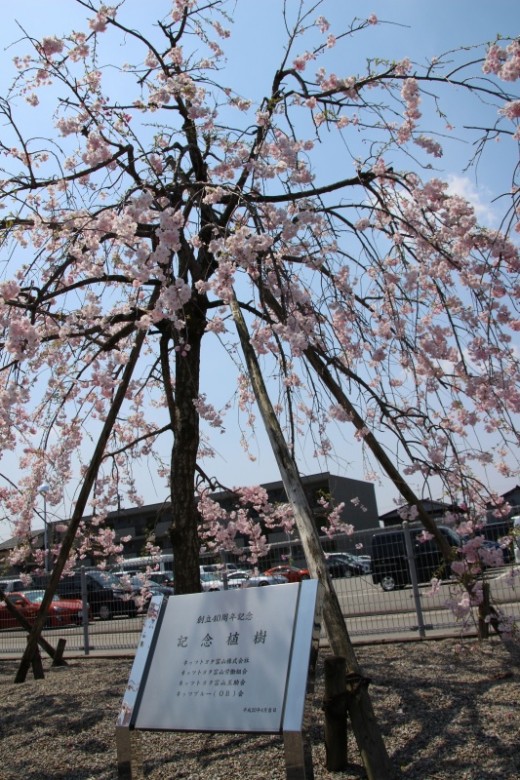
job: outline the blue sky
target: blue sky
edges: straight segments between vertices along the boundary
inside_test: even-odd
[[[496,0],[492,3],[481,0],[438,0],[434,3],[417,0],[375,0],[371,2],[344,0],[327,0],[319,10],[331,23],[331,32],[344,27],[354,17],[365,18],[374,12],[385,23],[368,29],[352,39],[340,56],[335,50],[330,54],[333,67],[343,75],[362,71],[366,57],[400,59],[406,57],[422,63],[445,51],[494,39],[497,35],[514,36],[520,33],[520,13],[515,0]],[[236,22],[229,48],[229,62],[226,75],[237,91],[248,97],[260,96],[269,91],[273,70],[279,65],[284,38],[281,20],[281,0],[240,0],[227,6]],[[34,37],[60,34],[77,25],[85,12],[72,0],[19,0],[3,8],[0,42],[3,57],[0,75],[0,88],[3,92],[10,79],[10,60],[16,49],[5,51],[6,46],[21,36],[16,20]],[[450,179],[457,190],[471,196],[485,219],[493,220],[492,199],[503,191],[505,172],[501,147],[492,150],[478,171],[478,178],[459,169],[459,161],[469,153],[468,143],[454,143],[444,159],[442,175]],[[227,432],[217,440],[216,472],[229,484],[248,484],[277,480],[278,474],[269,446],[259,427],[255,462],[249,462],[240,450],[232,411],[227,422]],[[350,437],[346,436],[342,444],[338,438],[338,453],[344,452],[342,475],[363,478],[363,465]],[[450,120],[455,126],[454,136],[463,136],[462,125],[476,123],[478,116],[468,113],[455,95],[446,102]],[[132,13],[132,23],[137,26],[151,10],[154,15],[168,4],[161,0],[145,3],[140,0],[129,0],[128,6]],[[379,512],[385,512],[392,508],[395,491],[384,479],[376,489]],[[224,366],[210,359],[205,367],[204,380],[208,388],[215,389],[215,379]],[[313,473],[328,467],[309,456],[301,469]],[[230,390],[222,385],[222,402],[228,400]],[[505,480],[498,488],[503,492],[513,486]],[[158,501],[151,488],[147,500]],[[327,163],[325,159],[322,175],[326,175]],[[330,470],[338,473],[338,468],[331,466]],[[16,53],[24,51],[17,46]]]

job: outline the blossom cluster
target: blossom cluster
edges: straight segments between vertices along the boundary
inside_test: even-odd
[[[479,223],[474,206],[429,169],[406,171],[402,167],[420,148],[440,161],[442,147],[423,130],[429,76],[406,59],[382,64],[372,59],[356,76],[326,67],[328,54],[342,45],[343,33],[334,34],[323,15],[311,25],[303,12],[289,38],[285,68],[276,74],[271,95],[254,100],[217,81],[230,32],[222,4],[174,0],[162,26],[141,32],[124,25],[125,3],[99,6],[84,31],[30,41],[33,54],[16,59],[18,92],[44,117],[42,90],[58,94],[48,144],[20,131],[7,104],[2,104],[6,138],[2,145],[3,251],[9,264],[0,287],[1,368],[0,437],[3,452],[16,452],[24,498],[10,487],[0,498],[26,541],[38,485],[45,480],[53,484],[48,506],[58,508],[68,483],[86,478],[100,429],[106,446],[93,485],[90,509],[96,521],[82,530],[77,555],[93,550],[117,556],[119,543],[100,526],[123,494],[139,503],[142,459],[152,461],[165,494],[174,494],[177,475],[169,460],[185,421],[180,410],[190,409],[198,423],[191,440],[199,443],[198,462],[214,461],[214,434],[226,431],[226,411],[235,405],[244,449],[259,423],[252,384],[243,368],[230,305],[237,300],[247,320],[250,344],[266,376],[275,415],[293,453],[300,442],[312,440],[311,454],[327,463],[340,454],[329,429],[336,425],[366,458],[377,439],[409,481],[439,480],[448,495],[462,493],[471,506],[497,498],[473,475],[488,467],[512,477],[519,472],[513,456],[518,440],[514,419],[520,409],[520,366],[514,339],[519,330],[519,248],[508,232],[518,228],[518,188],[508,195],[508,216],[500,230]],[[294,519],[287,504],[271,506],[262,490],[237,488],[234,507],[225,513],[201,486],[198,502],[202,540],[216,548],[233,549],[240,534],[249,538],[254,559],[268,549],[263,527],[290,530]],[[520,101],[496,81],[511,84],[520,74],[520,49],[517,41],[489,47],[483,69],[503,120],[518,122]],[[219,347],[235,366],[228,403],[216,403],[200,369],[200,354],[216,360]],[[103,36],[125,30],[137,52],[134,65],[121,64]],[[471,542],[459,567],[460,578],[475,572],[488,552]],[[343,529],[342,508],[323,504],[329,534]],[[373,14],[344,36],[379,23]],[[112,67],[116,68],[119,94],[110,94]],[[467,94],[481,95],[468,78]],[[218,370],[219,391],[227,376]]]

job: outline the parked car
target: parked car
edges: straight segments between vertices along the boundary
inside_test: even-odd
[[[372,539],[372,577],[374,584],[380,584],[384,591],[391,591],[411,583],[411,578],[405,541],[404,530],[396,528],[375,534]],[[411,536],[417,578],[419,583],[429,582],[434,576],[442,579],[450,576],[449,564],[445,562],[434,538],[424,539],[424,528],[418,528],[408,529]],[[462,543],[458,534],[450,528],[443,526],[438,526],[439,531],[443,534],[451,547],[459,549]]]
[[[174,588],[170,585],[161,584],[140,574],[132,576],[126,583],[126,578],[121,578],[123,588],[129,589],[133,599],[137,606],[140,612],[146,612],[153,596],[160,594],[167,596],[174,595]]]
[[[38,611],[39,607],[29,602],[23,598],[21,594],[9,592],[7,595],[9,599],[17,608],[28,622],[32,624]],[[19,621],[10,612],[4,600],[0,600],[0,629],[6,629],[21,628]]]
[[[201,564],[199,568],[201,573],[210,573],[218,576],[224,571],[228,572],[232,572],[238,569],[237,565],[233,563],[219,563],[215,564]]]
[[[49,607],[46,622],[46,627],[56,627],[70,625],[81,625],[83,621],[82,601],[77,599],[62,599],[56,594]],[[26,619],[32,624],[35,620],[44,596],[44,590],[31,590],[27,591],[10,593],[8,597]],[[0,628],[19,628],[20,624],[8,610],[3,600],[0,604]]]
[[[206,592],[211,591],[216,591],[224,589],[224,584],[222,579],[218,578],[214,572],[209,572],[201,571],[200,575],[201,583],[202,590]]]
[[[243,583],[242,587],[246,588],[255,587],[262,587],[271,585],[284,584],[288,583],[288,579],[280,574],[265,574],[253,575],[251,576]]]
[[[339,559],[326,559],[326,564],[330,577],[334,579],[341,578],[349,578],[363,574],[361,567],[355,567],[343,560]]]
[[[346,553],[327,553],[325,556],[330,575],[333,577],[344,577],[359,576],[370,573],[370,566],[364,561],[359,560],[356,556]]]
[[[511,561],[511,555],[509,547],[504,547],[497,541],[489,540],[478,534],[474,536],[465,536],[461,537],[464,556],[469,560],[474,560],[482,570],[489,568],[500,567]]]
[[[173,572],[152,572],[147,575],[147,579],[159,585],[170,588],[174,588],[174,581]]]
[[[502,538],[511,536],[514,532],[515,524],[517,519],[514,515],[509,517],[501,518],[494,517],[492,513],[488,513],[485,524],[480,529],[478,533],[483,536],[486,540],[490,541],[499,542]]]
[[[227,585],[229,589],[236,589],[244,586],[247,581],[254,573],[250,570],[239,570],[231,572],[227,575]]]
[[[92,611],[93,616],[102,619],[111,619],[117,615],[126,615],[134,618],[138,612],[137,605],[131,595],[124,589],[116,576],[112,573],[99,570],[87,570],[85,574],[86,590],[87,599]],[[80,571],[64,577],[58,582],[57,593],[64,598],[82,599],[82,579]],[[44,588],[48,580],[48,574],[37,577],[33,577],[34,585]]]
[[[19,592],[24,590],[28,587],[27,583],[22,580],[18,578],[8,578],[0,582],[0,589],[5,593]]]
[[[278,565],[265,570],[264,574],[269,575],[275,575],[285,577],[288,582],[300,582],[303,580],[310,579],[309,571],[305,568],[299,568],[294,566],[281,564],[283,565]]]
[[[371,557],[368,555],[349,553],[344,554],[348,556],[355,562],[363,567],[365,575],[371,572],[372,563],[371,561]]]

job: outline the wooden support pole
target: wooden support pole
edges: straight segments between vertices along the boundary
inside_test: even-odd
[[[24,629],[30,633],[32,626],[17,608],[11,602],[7,594],[0,590],[0,600],[4,600],[8,611],[12,614]],[[53,646],[49,643],[40,635],[38,638],[38,645],[54,660],[56,652]],[[62,658],[59,665],[67,665],[67,662]]]
[[[44,679],[45,675],[44,674],[43,666],[41,657],[38,646],[35,650],[31,658],[31,664],[33,675],[35,679]]]
[[[286,494],[291,505],[311,577],[319,579],[324,587],[324,602],[323,613],[325,626],[332,651],[336,656],[344,656],[350,679],[363,679],[338,598],[329,573],[313,515],[291,448],[286,440],[273,406],[250,338],[246,322],[235,295],[229,302],[248,369],[249,377],[271,446],[277,462]],[[389,758],[368,694],[367,685],[356,686],[356,695],[346,697],[350,719],[366,772],[369,780],[391,780],[398,775]],[[436,528],[434,534],[444,538]]]
[[[324,660],[324,673],[325,695],[323,706],[325,714],[325,733],[326,767],[328,771],[341,771],[346,768],[348,759],[347,740],[346,664],[345,658],[338,656],[327,656]]]
[[[66,641],[64,638],[59,638],[52,665],[53,667],[58,666],[63,666],[67,665],[63,658],[63,654],[65,649]]]

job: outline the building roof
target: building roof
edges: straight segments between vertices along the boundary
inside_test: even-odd
[[[462,513],[465,511],[455,504],[450,504],[436,500],[426,499],[421,502],[427,512],[436,515],[442,513],[451,512]],[[401,519],[401,513],[408,509],[410,505],[408,504],[404,504],[379,516],[379,520]]]

